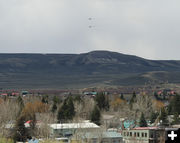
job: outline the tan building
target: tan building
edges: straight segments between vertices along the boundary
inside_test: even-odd
[[[139,127],[135,128],[127,130],[123,130],[123,135],[122,133],[123,137],[124,143],[165,143],[165,130],[161,128],[155,127]]]
[[[80,134],[79,133],[77,138],[77,136],[71,139],[71,143],[123,143],[123,139],[121,134],[117,132],[85,132],[87,133]]]

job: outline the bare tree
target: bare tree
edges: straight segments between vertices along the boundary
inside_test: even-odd
[[[17,103],[12,101],[13,100],[7,100],[3,102],[0,105],[0,131],[3,136],[5,134],[6,126],[6,125],[12,123],[13,125],[13,123],[17,118],[19,116],[19,112],[20,108]]]
[[[54,121],[50,113],[42,113],[38,114],[39,118],[38,118],[40,122],[36,124],[37,129],[36,136],[40,138],[44,138],[48,139],[50,136],[50,128],[49,124],[53,123]]]
[[[92,111],[95,104],[94,100],[91,98],[84,98],[82,102],[77,102],[77,101],[74,103],[75,109],[76,114],[74,118],[75,121],[86,119],[88,119],[90,116],[91,111]]]

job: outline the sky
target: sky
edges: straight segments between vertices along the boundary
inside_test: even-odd
[[[0,0],[0,53],[83,53],[98,50],[104,50],[113,51],[126,54],[135,55],[145,58],[163,60],[180,60],[180,1],[178,0]]]

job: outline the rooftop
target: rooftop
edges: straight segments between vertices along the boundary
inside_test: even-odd
[[[136,130],[149,130],[160,129],[157,127],[137,127],[132,129]]]
[[[71,123],[57,124],[50,124],[50,127],[54,129],[71,129],[86,128],[101,128],[99,126],[93,123],[88,122],[85,122],[81,123]]]
[[[97,138],[101,137],[106,138],[121,138],[122,136],[120,133],[116,132],[109,132],[95,133],[96,132],[92,133],[88,132],[90,133],[86,133],[84,137],[87,138]]]

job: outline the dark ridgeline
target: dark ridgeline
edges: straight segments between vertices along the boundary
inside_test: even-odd
[[[0,87],[5,88],[63,88],[67,87],[71,88],[76,87],[83,87],[97,85],[126,85],[143,84],[148,81],[167,81],[175,83],[180,83],[180,61],[167,61],[149,60],[141,58],[136,56],[120,54],[120,53],[105,51],[94,51],[89,53],[79,54],[0,54]]]

